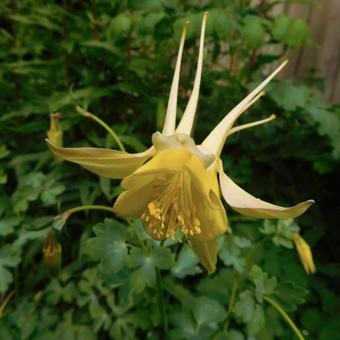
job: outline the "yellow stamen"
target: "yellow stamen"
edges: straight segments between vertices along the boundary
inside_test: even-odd
[[[187,238],[196,234],[201,233],[200,222],[196,215],[196,208],[193,202],[190,175],[185,171],[179,171],[166,180],[163,179],[159,185],[160,189],[157,199],[154,200],[149,203],[146,211],[141,217],[145,224],[147,230],[154,239],[174,238],[175,236],[176,229],[179,228]]]

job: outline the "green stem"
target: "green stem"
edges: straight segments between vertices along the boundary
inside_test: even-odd
[[[229,326],[230,318],[235,302],[237,291],[239,287],[240,281],[240,276],[237,274],[236,274],[233,281],[230,298],[229,300],[227,313],[226,320],[227,320],[225,325],[224,330],[226,332]]]
[[[110,134],[113,139],[117,144],[121,151],[126,152],[125,148],[118,136],[113,130],[113,129],[108,126],[105,122],[95,115],[82,109],[81,107],[77,106],[76,108],[78,112],[82,115],[95,121],[100,125]]]
[[[127,221],[133,232],[133,233],[137,239],[141,246],[147,254],[148,252],[149,254],[149,251],[147,247],[141,237],[137,229],[136,228],[136,227],[131,220],[127,220]]]
[[[276,301],[269,297],[265,296],[263,296],[263,299],[268,302],[271,306],[279,312],[279,313],[289,325],[299,340],[303,340],[305,339],[301,332],[289,316],[284,310]]]
[[[237,272],[236,274],[233,280],[233,281],[230,298],[228,303],[228,307],[225,326],[224,329],[226,332],[229,326],[230,318],[235,303],[236,297],[237,292],[241,283],[249,271],[250,270],[251,262],[254,256],[259,248],[266,239],[264,238],[256,244],[254,246],[248,254],[246,258],[246,264],[243,272],[240,276]]]
[[[58,216],[62,216],[65,220],[69,218],[70,215],[76,212],[87,210],[104,210],[113,213],[113,211],[112,207],[105,206],[101,205],[84,205],[76,207],[67,210]]]
[[[164,334],[167,335],[168,331],[168,322],[165,308],[164,299],[164,295],[163,291],[162,280],[159,269],[157,267],[156,272],[157,286],[159,302],[159,305],[161,317],[163,328]]]
[[[4,311],[6,306],[14,294],[14,290],[10,292],[4,299],[1,305],[0,306],[0,319],[5,315],[5,311]]]

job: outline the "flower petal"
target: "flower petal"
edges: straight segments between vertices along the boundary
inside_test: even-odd
[[[181,120],[176,130],[176,133],[184,133],[190,136],[195,116],[198,101],[201,78],[203,61],[204,45],[204,41],[206,22],[208,13],[206,11],[203,16],[201,30],[200,42],[199,49],[199,53],[197,65],[196,75],[195,77],[193,89],[186,108]]]
[[[210,171],[206,170],[201,162],[194,154],[187,162],[184,167],[189,172],[192,183],[192,194],[197,216],[200,222],[201,232],[195,236],[197,240],[211,240],[225,233],[229,228],[226,212],[219,196],[219,190],[216,172],[212,170]]]
[[[304,268],[307,274],[312,274],[316,272],[315,264],[314,264],[312,252],[309,246],[305,240],[297,233],[295,233],[292,238],[297,250],[299,257]]]
[[[194,200],[197,211],[197,217],[200,222],[201,233],[195,236],[197,240],[204,241],[208,241],[213,239],[224,234],[226,231],[230,231],[227,217],[225,209],[220,199],[216,193],[212,190],[210,190],[208,198],[203,196],[193,190],[193,194],[196,198]]]
[[[222,151],[225,140],[229,131],[238,117],[247,109],[249,108],[250,103],[253,103],[262,96],[261,92],[263,89],[282,68],[287,64],[287,59],[271,74],[245,98],[234,108],[233,108],[205,139],[202,144],[203,147],[213,153],[218,157]]]
[[[218,244],[216,240],[215,239],[208,241],[200,241],[194,238],[191,239],[191,244],[194,251],[199,259],[201,263],[208,272],[210,274],[211,274],[216,271],[216,267],[218,248]]]
[[[175,70],[169,97],[167,111],[164,124],[163,131],[163,135],[170,135],[174,133],[175,129],[176,122],[177,104],[178,89],[181,63],[185,39],[189,22],[187,21],[184,25],[181,38],[180,45],[176,62]]]
[[[86,169],[98,175],[116,179],[122,178],[130,174],[140,167],[148,158],[152,157],[155,148],[152,147],[142,153],[132,154],[119,151],[100,148],[85,147],[79,148],[64,148],[55,146],[48,140],[46,140],[50,149],[57,157],[80,165]]]
[[[147,209],[148,204],[154,199],[155,193],[152,187],[148,185],[144,185],[134,189],[126,191],[119,195],[119,196],[115,202],[113,207],[113,211],[119,216],[125,218],[140,218],[141,216]]]
[[[223,172],[222,165],[219,174],[220,184],[223,197],[226,201],[233,209],[242,214],[247,216],[259,218],[294,218],[304,213],[314,202],[313,200],[309,200],[291,207],[281,207],[261,200],[251,195],[237,185]]]
[[[121,184],[123,188],[127,189],[146,184],[157,176],[166,176],[173,172],[181,169],[183,165],[192,155],[191,153],[184,148],[178,148],[174,149],[168,149],[160,152],[155,155],[152,159],[142,166],[132,174],[123,179]]]

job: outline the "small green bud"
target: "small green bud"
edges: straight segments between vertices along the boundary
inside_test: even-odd
[[[52,276],[57,276],[61,269],[62,257],[62,248],[60,244],[56,238],[55,231],[54,229],[51,229],[48,234],[43,248],[43,252],[44,260],[48,268],[48,269]]]
[[[60,113],[51,113],[50,116],[50,127],[47,133],[48,138],[52,143],[54,145],[58,147],[62,147],[63,145],[63,133],[60,127],[59,122],[61,115]]]

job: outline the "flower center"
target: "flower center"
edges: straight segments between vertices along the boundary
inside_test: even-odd
[[[189,174],[185,171],[179,171],[159,185],[160,191],[157,199],[151,201],[148,205],[146,212],[142,215],[141,219],[145,222],[147,230],[154,239],[174,238],[176,229],[179,228],[186,237],[201,233],[200,222],[196,215],[196,208],[193,203],[191,187],[191,182]]]

